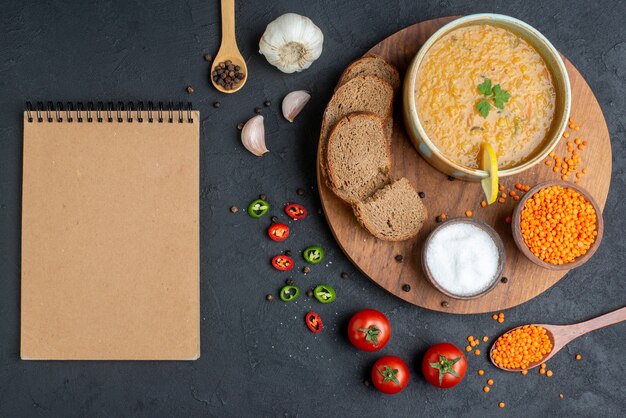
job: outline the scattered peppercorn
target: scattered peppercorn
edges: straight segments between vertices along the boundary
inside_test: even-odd
[[[267,302],[268,301],[272,301],[274,298],[274,296],[270,294],[269,293],[266,297]]]
[[[497,405],[501,408],[504,408],[505,407],[505,403],[503,402],[501,402]]]
[[[311,269],[310,267],[306,266],[305,266],[302,271],[303,271],[304,274],[306,274],[310,273]]]
[[[477,354],[477,356],[481,354],[481,351],[478,349],[476,349],[474,353],[476,356]]]
[[[425,198],[425,193],[421,191],[418,193],[418,194],[421,199]]]
[[[449,302],[445,301],[442,301],[441,304],[441,306],[445,308],[449,307]]]
[[[402,290],[406,292],[409,292],[411,290],[411,286],[409,284],[405,284],[402,286]]]
[[[465,348],[466,352],[470,352],[472,349],[471,345],[467,345]]]
[[[395,260],[398,262],[402,262],[403,260],[403,256],[401,254],[397,254],[395,257]]]
[[[564,394],[560,393],[562,394],[559,394],[559,396],[562,400],[564,398]]]
[[[582,359],[582,355],[580,354],[576,354],[575,358],[576,360],[580,360]]]
[[[271,106],[271,102],[270,100],[266,100],[264,103],[265,108],[266,107],[270,107]]]
[[[477,373],[478,373],[479,377],[480,376],[484,375],[484,370],[480,369],[479,369]]]
[[[493,379],[488,379],[487,382],[488,385],[491,386],[495,383],[494,382]]]
[[[340,276],[343,279],[348,279],[349,277],[348,273],[344,272],[342,272]]]
[[[214,101],[216,102],[213,102],[213,107],[215,108],[219,108],[221,105],[222,104],[218,101]]]
[[[204,60],[207,62],[211,62],[213,59],[212,55],[210,54],[205,54],[204,56]]]
[[[446,220],[447,219],[447,215],[445,213],[441,213],[440,216],[442,219],[442,220]]]
[[[263,200],[267,200],[267,195],[265,194],[260,194],[259,197],[259,199]]]
[[[554,373],[550,370],[549,369],[546,373],[547,378],[548,377],[551,377],[553,374]]]
[[[466,210],[465,215],[467,217],[472,217],[473,214],[471,210]]]
[[[194,91],[193,87],[191,86],[187,86],[186,88],[186,92],[189,94],[193,93]]]
[[[293,279],[291,278],[287,278],[286,281],[286,285],[289,285],[290,286],[294,284],[295,283]]]
[[[546,373],[546,372],[545,368],[541,368],[539,371],[540,375],[541,373],[542,375]]]
[[[278,218],[276,216],[272,216],[271,218],[271,222],[274,223],[278,223]]]
[[[305,194],[305,190],[301,188],[298,188],[296,191],[297,195],[301,196]]]
[[[521,371],[522,376],[523,375],[527,375],[528,373],[529,372],[525,369]]]
[[[487,206],[487,202],[483,200],[482,202],[481,200],[481,207],[483,207],[483,208]]]
[[[222,87],[226,90],[230,90],[238,84],[245,78],[245,73],[241,72],[241,67],[233,64],[231,60],[226,60],[228,61],[218,63],[213,69],[212,74],[212,78],[215,83]]]
[[[238,130],[242,130],[244,126],[244,123],[240,122],[239,124],[238,122],[237,128]]]
[[[233,205],[233,206],[230,207],[230,211],[233,213],[237,213],[239,209],[238,208],[238,207]]]
[[[256,114],[261,114],[262,112],[262,108],[260,107],[255,107],[254,111],[255,111]]]
[[[483,336],[483,342],[487,342],[488,340],[488,336]]]
[[[364,381],[363,379],[363,384],[367,387],[371,386],[370,385],[370,381],[366,379]]]
[[[308,289],[310,290],[307,290],[306,295],[309,297],[313,297],[314,294],[312,289]]]
[[[487,393],[491,390],[490,389],[488,386],[484,386],[483,389],[484,392]]]
[[[506,284],[508,282],[508,278],[506,277],[502,277],[501,280],[502,283]]]

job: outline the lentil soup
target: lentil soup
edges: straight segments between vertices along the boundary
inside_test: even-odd
[[[458,164],[470,168],[478,168],[481,142],[489,142],[497,154],[500,169],[514,167],[530,159],[543,142],[550,130],[555,111],[556,92],[550,72],[544,60],[531,44],[509,30],[488,24],[477,24],[455,29],[436,42],[427,53],[418,71],[415,90],[417,111],[424,129],[432,143],[448,158]],[[501,109],[491,99],[491,109],[486,117],[479,112],[478,103],[487,98],[477,87],[488,80],[494,86],[498,85],[511,95]]]

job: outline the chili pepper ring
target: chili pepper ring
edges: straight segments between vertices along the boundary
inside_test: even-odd
[[[322,303],[326,304],[330,303],[335,300],[336,296],[335,290],[330,286],[326,284],[322,284],[317,286],[314,290],[314,295],[317,300]]]
[[[308,262],[312,264],[318,264],[323,260],[324,256],[324,250],[319,246],[312,246],[305,249],[303,253],[303,258]]]

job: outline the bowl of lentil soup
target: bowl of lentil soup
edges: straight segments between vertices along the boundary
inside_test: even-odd
[[[603,235],[604,226],[601,209],[589,192],[574,183],[562,181],[550,181],[539,184],[528,191],[518,203],[512,217],[512,229],[514,241],[521,252],[534,263],[542,267],[553,270],[562,270],[575,268],[583,264],[591,258],[599,246]]]
[[[460,179],[477,181],[488,176],[487,172],[480,169],[480,145],[487,141],[495,150],[498,160],[500,178],[517,174],[540,162],[557,144],[567,125],[571,103],[571,93],[569,79],[565,66],[558,52],[542,34],[528,24],[508,16],[493,14],[478,14],[464,17],[451,22],[434,33],[422,46],[409,66],[405,78],[403,92],[405,124],[410,138],[421,155],[438,170]]]

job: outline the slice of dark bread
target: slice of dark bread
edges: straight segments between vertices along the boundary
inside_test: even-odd
[[[416,236],[420,230],[427,215],[427,211],[418,194],[406,178],[402,178],[376,191],[371,197],[353,205],[353,210],[360,224],[378,239],[389,241],[402,241]]]
[[[376,55],[368,55],[353,62],[346,68],[342,74],[338,83],[338,87],[356,76],[371,75],[376,76],[386,81],[396,90],[400,87],[401,83],[400,75],[396,67],[388,63],[382,58]]]
[[[336,123],[329,136],[327,144],[327,170],[329,186],[338,197],[351,204],[355,204],[365,199],[389,182],[389,173],[391,169],[391,150],[389,142],[385,134],[384,120],[372,113],[364,112],[355,112],[345,116]]]
[[[327,141],[331,130],[340,119],[353,112],[371,112],[384,120],[386,137],[391,138],[393,121],[392,117],[393,95],[393,89],[390,84],[376,76],[357,76],[347,82],[338,89],[332,97],[325,110],[321,128],[319,145],[321,158],[320,163],[323,172],[327,177]]]

